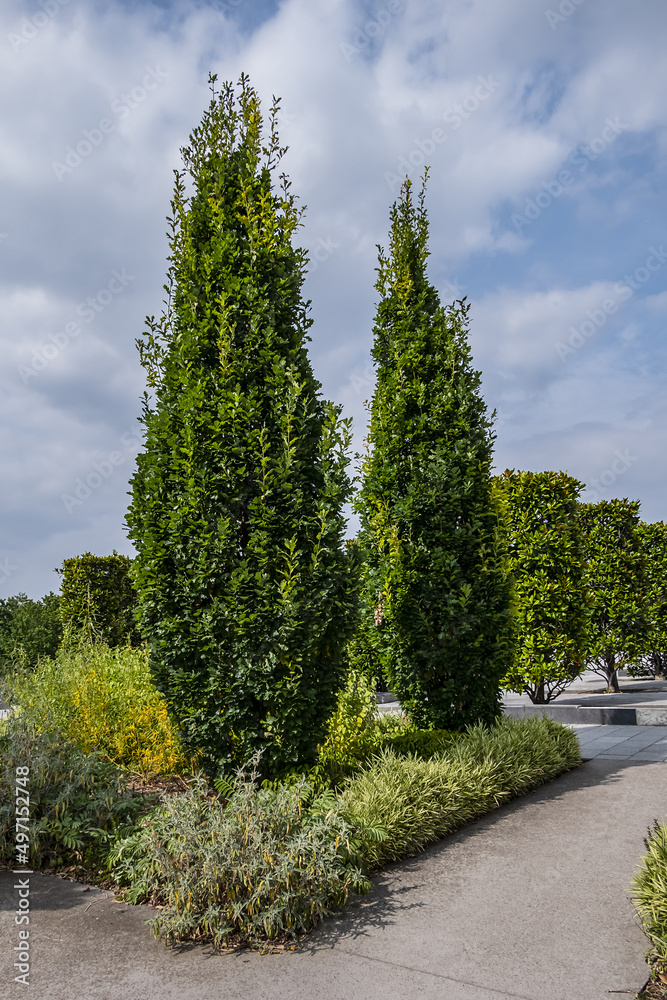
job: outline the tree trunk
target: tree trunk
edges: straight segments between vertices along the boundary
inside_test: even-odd
[[[533,704],[540,704],[538,705],[546,704],[545,687],[544,679],[541,679],[532,692],[528,692]]]
[[[612,673],[608,677],[608,686],[605,693],[620,693],[621,691],[618,679],[618,673],[615,668]]]
[[[658,681],[663,681],[667,680],[667,657],[663,654],[655,652],[651,654],[651,662],[654,672],[654,679]]]
[[[616,659],[613,653],[605,656],[605,664],[607,680],[608,684],[605,693],[620,693],[621,690],[619,685],[618,676],[618,670],[616,666]]]

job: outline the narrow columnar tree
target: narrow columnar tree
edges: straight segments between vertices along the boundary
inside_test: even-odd
[[[608,691],[619,692],[618,670],[635,662],[646,651],[648,638],[648,621],[646,565],[639,534],[639,501],[613,499],[579,506],[579,522],[582,528],[587,563],[585,581],[589,604],[589,613],[586,631],[585,654],[587,667],[605,678]]]
[[[507,470],[497,480],[506,497],[510,532],[509,551],[513,575],[517,639],[513,664],[503,680],[503,687],[520,692],[527,692],[534,703],[546,703],[559,695],[584,669],[584,646],[587,606],[584,583],[585,561],[583,543],[577,517],[577,499],[585,485],[563,472],[518,472]]]
[[[508,672],[512,652],[510,598],[503,519],[490,477],[493,435],[480,390],[480,374],[473,369],[467,336],[468,306],[464,300],[445,310],[426,275],[428,227],[423,190],[415,203],[408,179],[392,208],[389,251],[380,250],[377,287],[379,296],[372,353],[377,373],[377,386],[370,407],[369,446],[361,464],[362,484],[356,503],[361,525],[359,541],[365,562],[365,629],[378,628],[383,654],[381,658],[391,688],[415,722],[425,727],[461,728],[478,721],[492,723],[500,712],[500,678]]]
[[[244,76],[237,93],[230,83],[217,93],[213,76],[211,104],[182,152],[184,167],[176,176],[170,223],[170,251],[166,309],[159,321],[151,317],[140,350],[152,395],[144,404],[145,451],[140,454],[127,521],[137,552],[135,572],[142,630],[150,642],[152,670],[191,750],[198,752],[209,773],[228,769],[262,750],[262,770],[273,775],[312,763],[345,676],[343,650],[354,624],[357,597],[356,566],[343,547],[345,523],[341,510],[351,490],[346,472],[350,430],[338,407],[322,399],[307,356],[308,304],[301,296],[306,257],[291,244],[300,216],[284,174],[274,183],[282,153],[276,130],[277,101],[273,107],[266,137],[258,97]]]

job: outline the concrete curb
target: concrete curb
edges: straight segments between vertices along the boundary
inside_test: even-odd
[[[504,714],[513,717],[525,717],[535,715],[546,715],[564,724],[576,725],[591,724],[600,725],[667,726],[667,708],[598,707],[579,705],[547,705],[503,706]]]
[[[506,716],[517,718],[545,715],[565,725],[658,726],[667,726],[667,708],[633,707],[625,706],[607,707],[579,705],[560,705],[556,704],[536,705],[503,705],[503,712]],[[401,712],[401,707],[390,694],[380,700],[378,695],[378,713]]]

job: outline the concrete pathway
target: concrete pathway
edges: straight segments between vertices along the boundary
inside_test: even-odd
[[[646,981],[645,941],[629,899],[631,879],[643,850],[643,839],[655,816],[667,819],[667,769],[663,764],[597,758],[444,839],[416,858],[394,865],[377,876],[371,893],[316,930],[294,953],[218,955],[202,945],[170,950],[152,938],[144,922],[154,911],[113,902],[110,894],[52,877],[30,876],[30,930],[31,976],[29,989],[12,981],[17,929],[13,922],[17,904],[16,876],[0,871],[0,997],[8,1000],[29,995],[34,1000],[264,1000],[520,1000],[609,1000],[608,990],[635,991]]]

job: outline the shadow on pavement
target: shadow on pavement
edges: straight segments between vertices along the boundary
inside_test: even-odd
[[[51,874],[43,874],[37,871],[28,876],[13,873],[6,870],[0,870],[0,911],[14,910],[16,906],[16,893],[13,887],[17,879],[30,877],[30,908],[33,912],[42,910],[64,910],[87,905],[95,901],[112,898],[113,893],[92,887],[87,892],[84,884],[63,879]]]

